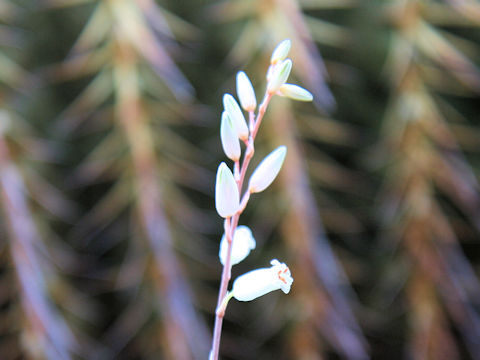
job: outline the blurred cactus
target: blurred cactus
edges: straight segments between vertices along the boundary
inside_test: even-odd
[[[213,209],[214,171],[223,151],[217,139],[221,116],[221,94],[235,85],[234,73],[245,68],[259,94],[273,45],[286,38],[292,39],[292,77],[313,93],[314,105],[290,104],[278,96],[272,101],[254,150],[258,159],[282,143],[290,149],[277,182],[247,208],[244,219],[254,230],[257,248],[232,270],[234,277],[277,256],[290,265],[295,282],[288,298],[270,294],[256,300],[247,308],[231,302],[225,321],[221,352],[224,359],[386,359],[406,357],[417,359],[478,359],[480,355],[479,213],[478,156],[480,133],[478,128],[480,7],[475,0],[398,0],[366,2],[347,0],[228,0],[219,2],[135,0],[0,0],[0,359],[207,359],[210,333],[205,324],[211,324],[219,268],[220,223]],[[246,90],[243,101],[252,107],[253,100]],[[239,149],[232,147],[229,155],[235,158]]]
[[[80,121],[91,121],[92,116],[107,109],[112,119],[112,126],[74,173],[78,183],[91,183],[105,176],[118,178],[107,193],[85,216],[78,236],[83,236],[93,229],[102,228],[125,211],[129,211],[132,218],[128,241],[135,243],[127,245],[130,252],[125,254],[116,281],[118,291],[128,291],[129,297],[122,312],[107,331],[105,341],[114,353],[120,352],[128,345],[145,356],[162,353],[167,359],[206,359],[209,345],[208,333],[193,304],[194,299],[183,273],[176,251],[169,218],[182,213],[183,200],[176,197],[175,165],[188,168],[188,162],[195,158],[179,149],[184,141],[177,137],[167,122],[174,116],[162,111],[173,105],[172,101],[188,102],[194,92],[171,58],[164,43],[175,46],[174,39],[164,20],[161,9],[152,1],[95,1],[94,9],[64,64],[52,71],[52,75],[64,79],[89,75],[94,77],[83,92],[61,115],[61,130],[71,131],[80,126]],[[139,333],[151,338],[148,346],[134,343],[141,340]],[[163,165],[160,159],[168,159],[173,154],[180,157]],[[151,76],[157,76],[162,86],[151,81]],[[183,223],[180,217],[176,225]],[[171,208],[166,211],[166,202]],[[130,274],[132,267],[138,268]]]
[[[480,72],[460,49],[463,41],[440,29],[442,16],[448,15],[449,20],[464,16],[455,6],[425,1],[392,1],[384,8],[392,26],[391,45],[385,73],[390,74],[392,93],[382,131],[381,146],[374,150],[385,163],[386,179],[381,195],[380,219],[386,238],[400,244],[402,250],[394,255],[411,264],[409,270],[401,273],[409,308],[406,314],[408,345],[405,350],[412,359],[462,359],[462,346],[458,346],[457,336],[452,332],[450,322],[455,326],[472,358],[480,358],[480,317],[474,307],[480,294],[480,285],[468,260],[461,249],[457,233],[453,226],[454,219],[450,208],[455,207],[478,230],[478,219],[480,207],[479,187],[471,168],[463,156],[449,124],[449,113],[439,92],[466,95],[479,92]],[[436,25],[430,24],[431,19],[436,17]],[[395,264],[384,264],[391,267]]]
[[[46,141],[36,137],[32,126],[20,115],[18,103],[20,91],[24,88],[29,76],[19,63],[19,56],[8,55],[12,48],[18,46],[15,25],[22,12],[21,8],[8,1],[3,1],[0,7],[0,89],[0,204],[3,217],[0,230],[2,241],[1,299],[0,356],[4,359],[28,358],[35,359],[72,359],[74,353],[80,353],[77,341],[63,314],[66,309],[60,309],[64,303],[64,298],[59,294],[66,286],[63,279],[59,276],[59,270],[67,270],[64,265],[68,260],[68,253],[62,262],[55,259],[55,239],[46,221],[48,213],[67,219],[72,213],[71,204],[51,185],[41,175],[41,163],[52,161],[52,156],[56,149]]]

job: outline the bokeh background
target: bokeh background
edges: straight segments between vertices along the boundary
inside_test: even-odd
[[[223,225],[214,208],[214,178],[218,163],[225,160],[218,137],[223,92],[235,93],[235,72],[245,69],[261,98],[270,54],[277,42],[290,37],[294,67],[290,80],[312,91],[316,101],[305,104],[274,97],[259,134],[254,163],[282,143],[290,149],[279,179],[266,191],[253,198],[240,222],[252,227],[258,246],[246,260],[233,268],[233,278],[277,258],[289,264],[295,281],[289,296],[277,291],[249,303],[230,302],[224,324],[221,359],[390,359],[480,359],[480,197],[478,181],[480,165],[480,3],[475,0],[219,0],[0,0],[0,359],[70,359],[207,359],[221,269],[217,253]]]

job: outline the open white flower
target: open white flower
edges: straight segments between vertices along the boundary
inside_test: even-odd
[[[237,264],[245,259],[249,254],[251,250],[256,248],[256,242],[249,227],[241,225],[237,227],[234,237],[233,242],[231,254],[231,265]],[[227,254],[228,247],[228,243],[225,235],[223,235],[220,244],[219,256],[221,264],[225,265]]]
[[[231,171],[223,161],[219,166],[217,170],[215,192],[215,203],[217,212],[220,216],[225,218],[233,216],[239,208],[239,193],[237,184]]]
[[[233,284],[232,293],[234,298],[240,301],[250,301],[255,299],[272,291],[280,289],[285,293],[289,293],[293,281],[290,270],[285,263],[281,263],[276,259],[271,261],[272,268],[263,268],[251,271],[237,278]]]

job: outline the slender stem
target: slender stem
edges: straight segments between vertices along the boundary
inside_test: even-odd
[[[234,162],[234,179],[236,180],[237,184],[238,185],[240,181],[240,169],[239,160],[238,160]]]
[[[241,200],[238,212],[240,214],[242,213],[244,209],[245,209],[250,197],[250,191],[246,191],[244,195],[243,196],[242,200]]]
[[[254,139],[251,135],[249,139],[247,142],[247,147],[245,153],[245,154],[240,172],[238,184],[239,188],[239,192],[241,193],[243,185],[243,183],[246,173],[247,168],[252,157],[253,157],[254,151]]]
[[[217,302],[217,309],[220,308],[226,294],[230,276],[228,269],[230,268],[232,244],[232,239],[230,230],[231,222],[231,218],[226,218],[224,227],[227,240],[227,255],[225,263],[223,269],[221,279],[221,285],[219,290],[219,294]],[[216,311],[216,316],[215,320],[213,340],[212,345],[212,349],[210,355],[210,359],[218,359],[219,348],[224,311],[223,312]]]
[[[254,139],[255,138],[266,110],[270,101],[273,96],[273,93],[271,93],[267,92],[261,104],[260,104],[254,128],[251,135]]]
[[[260,125],[262,121],[267,108],[270,101],[273,95],[267,92],[264,97],[262,103],[260,104],[256,120],[252,120],[251,124],[252,122],[250,137],[247,143],[247,147],[242,165],[240,172],[239,191],[241,192],[244,180],[249,163],[254,154],[254,141]]]
[[[254,127],[255,121],[255,116],[254,111],[249,111],[249,128],[250,132],[252,132]]]
[[[216,313],[220,314],[220,316],[224,316],[229,300],[234,296],[234,293],[232,292],[227,292],[227,293],[222,302],[219,308],[217,308]]]
[[[227,238],[227,254],[222,272],[221,281],[217,303],[214,331],[212,343],[212,348],[210,353],[209,360],[218,360],[221,335],[223,320],[227,303],[226,299],[228,286],[231,276],[231,256],[234,234],[241,214],[244,210],[249,200],[250,195],[248,188],[242,199],[238,212],[232,217],[225,220],[225,234]],[[254,141],[267,107],[273,95],[267,92],[262,102],[259,107],[256,119],[253,112],[249,112],[250,137],[245,143],[247,147],[242,164],[239,171],[239,163],[237,160],[234,165],[234,172],[240,194],[241,193],[247,169],[254,152]]]

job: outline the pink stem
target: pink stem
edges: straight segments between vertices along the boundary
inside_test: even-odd
[[[226,295],[231,275],[231,259],[232,245],[235,231],[241,214],[244,210],[249,200],[250,194],[248,188],[243,197],[238,211],[234,216],[225,220],[225,233],[227,237],[227,256],[223,267],[219,292],[217,303],[217,310],[219,309]],[[273,95],[267,92],[259,108],[256,120],[253,112],[249,112],[250,138],[245,142],[247,147],[245,154],[239,173],[239,177],[237,181],[239,192],[241,193],[247,169],[250,161],[254,153],[254,141],[267,107]],[[214,330],[211,350],[209,360],[218,360],[223,319],[225,311],[216,311]],[[234,172],[238,174],[239,161],[234,164]]]

